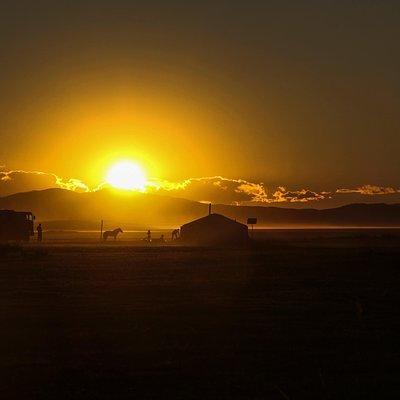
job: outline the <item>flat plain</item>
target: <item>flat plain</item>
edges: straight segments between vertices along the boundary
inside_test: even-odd
[[[92,241],[49,239],[40,245],[4,246],[0,248],[0,387],[3,399],[212,399],[334,399],[399,398],[400,350],[399,283],[400,236],[397,230],[338,231],[313,231],[257,233],[258,241],[248,248],[212,248],[173,246],[145,246],[125,241],[103,244]]]

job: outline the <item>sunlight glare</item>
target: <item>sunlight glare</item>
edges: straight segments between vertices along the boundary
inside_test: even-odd
[[[146,186],[147,181],[146,176],[143,170],[140,166],[129,161],[123,161],[113,165],[109,170],[106,177],[106,182],[115,188],[127,190],[140,191],[144,191]]]

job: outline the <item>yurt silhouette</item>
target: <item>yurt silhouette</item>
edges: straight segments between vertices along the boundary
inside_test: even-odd
[[[213,214],[211,213],[206,216],[188,223],[181,226],[180,235],[182,241],[195,244],[245,244],[249,239],[247,225],[235,221],[220,214]]]

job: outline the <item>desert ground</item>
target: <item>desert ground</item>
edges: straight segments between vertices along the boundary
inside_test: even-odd
[[[139,243],[140,233],[122,236],[117,242],[100,243],[96,233],[45,232],[43,244],[32,243],[22,246],[9,244],[0,246],[0,318],[1,334],[0,383],[1,399],[337,399],[400,398],[399,289],[400,230],[331,230],[255,231],[255,243],[245,248],[209,248],[174,245],[148,246]]]

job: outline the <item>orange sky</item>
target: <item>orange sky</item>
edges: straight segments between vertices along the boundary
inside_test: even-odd
[[[177,1],[135,4],[127,1],[101,1],[81,1],[78,6],[63,2],[4,2],[0,14],[0,43],[3,61],[0,65],[1,110],[0,133],[1,137],[0,164],[7,170],[41,171],[81,180],[92,187],[101,183],[110,165],[121,159],[130,159],[142,165],[150,177],[175,182],[190,178],[218,176],[264,184],[269,190],[282,186],[300,190],[308,188],[318,192],[368,185],[397,188],[399,172],[398,153],[400,146],[398,131],[399,87],[398,72],[400,59],[396,39],[399,35],[398,3],[387,1],[376,4],[323,4],[319,2],[233,2],[225,3],[203,2],[201,6]]]

